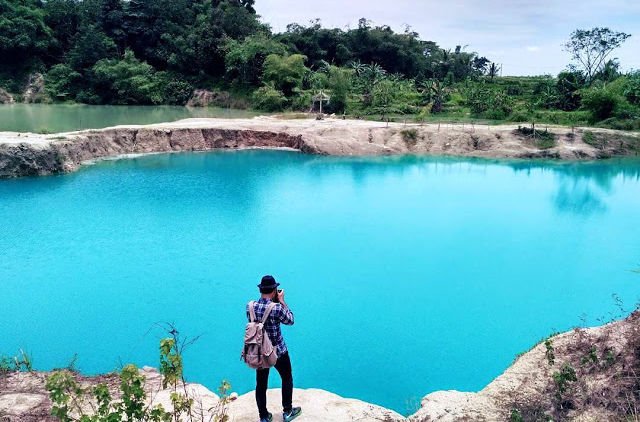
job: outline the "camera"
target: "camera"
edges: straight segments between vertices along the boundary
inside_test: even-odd
[[[282,289],[277,289],[276,292],[276,294],[273,300],[274,301],[272,302],[279,303],[279,295],[282,291]]]

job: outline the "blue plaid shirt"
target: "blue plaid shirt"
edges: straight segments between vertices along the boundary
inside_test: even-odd
[[[294,325],[294,315],[289,309],[277,303],[270,313],[265,325],[265,329],[271,342],[276,348],[277,357],[284,355],[287,351],[287,346],[281,333],[280,324],[290,325]],[[254,303],[254,311],[257,321],[261,321],[266,310],[267,305],[272,302],[270,299],[261,298]],[[247,304],[246,309],[247,318],[250,322],[249,304]]]

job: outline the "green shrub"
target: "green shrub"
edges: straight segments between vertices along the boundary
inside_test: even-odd
[[[552,377],[554,382],[557,389],[557,394],[560,396],[564,394],[567,390],[570,384],[577,381],[577,376],[574,368],[570,364],[566,363],[562,365],[560,370],[553,373]]]
[[[550,366],[553,366],[555,362],[555,356],[553,344],[551,339],[547,339],[544,343],[545,347],[545,356]]]
[[[584,108],[592,113],[594,120],[599,121],[604,120],[612,116],[613,112],[618,105],[621,99],[620,97],[605,88],[590,88],[582,92],[582,103]]]
[[[299,111],[308,111],[311,105],[312,97],[311,92],[307,91],[300,91],[290,99],[291,105],[291,109]],[[328,109],[326,102],[323,106],[323,113],[328,113],[332,112]]]
[[[45,75],[45,89],[50,98],[55,99],[74,99],[77,92],[82,75],[74,70],[66,64],[57,64],[50,69]]]
[[[594,147],[599,148],[601,147],[600,143],[596,138],[593,132],[589,131],[584,131],[582,139],[585,143]]]
[[[184,384],[182,360],[182,349],[187,343],[181,342],[176,331],[170,338],[162,339],[160,343],[160,359],[163,388],[171,388],[170,399],[173,410],[167,412],[160,403],[152,407],[147,402],[147,395],[144,389],[145,379],[136,366],[131,364],[124,366],[119,375],[120,381],[118,398],[114,399],[107,384],[101,383],[91,388],[83,387],[77,380],[77,375],[67,370],[55,371],[46,378],[46,388],[52,403],[51,414],[62,422],[116,422],[135,421],[164,422],[205,420],[195,414],[195,410],[206,410],[212,413],[211,422],[229,422],[228,409],[230,384],[224,380],[217,391],[220,399],[214,407],[209,409],[194,409],[195,398],[186,389],[178,390],[179,386]],[[82,405],[91,402],[95,404],[89,407]]]
[[[147,63],[139,61],[131,50],[126,50],[123,59],[104,59],[97,62],[92,69],[92,73],[97,93],[101,98],[102,102],[121,104],[160,104],[164,101],[163,94],[162,81],[156,76],[154,68]]]
[[[524,126],[520,126],[514,131],[517,133],[533,139],[537,148],[544,149],[548,149],[556,146],[555,135],[547,130],[543,131],[538,130],[530,127]]]
[[[640,105],[640,69],[628,75],[627,78],[623,93],[628,102],[635,105]]]
[[[178,75],[173,75],[168,72],[156,72],[157,83],[160,88],[160,93],[163,99],[163,104],[180,105],[186,104],[193,92],[194,88],[192,84],[182,79]]]
[[[468,91],[467,105],[471,108],[472,113],[478,115],[489,112],[493,115],[503,119],[510,114],[513,108],[513,98],[501,91],[495,91],[489,88],[481,86],[473,86]]]
[[[287,99],[282,92],[268,85],[258,89],[253,93],[252,98],[254,107],[261,110],[273,112],[283,110],[287,103]]]
[[[274,86],[278,90],[284,93],[285,96],[291,96],[295,88],[301,89],[303,78],[308,71],[304,64],[306,59],[305,55],[295,54],[288,56],[284,56],[276,54],[271,54],[266,57],[263,66],[263,81]]]
[[[400,132],[403,139],[403,140],[407,146],[415,146],[418,140],[418,133],[417,129],[413,128],[409,129],[404,129]]]
[[[11,372],[32,371],[32,359],[30,355],[21,349],[17,355],[11,357],[2,355],[0,357],[0,376],[5,375]]]
[[[520,109],[516,109],[509,115],[508,120],[512,122],[526,122],[530,120],[528,112],[525,110]]]

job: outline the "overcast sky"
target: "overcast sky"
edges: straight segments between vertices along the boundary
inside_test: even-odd
[[[320,18],[324,27],[355,28],[359,18],[364,17],[372,21],[374,25],[388,25],[397,31],[403,31],[407,24],[425,40],[435,41],[443,48],[453,48],[457,45],[466,45],[466,51],[475,51],[495,62],[503,64],[503,75],[523,75],[556,74],[567,66],[570,56],[561,48],[574,29],[589,29],[596,26],[604,26],[633,35],[612,56],[619,58],[623,69],[640,69],[640,0],[473,0],[415,0],[256,0],[256,8],[263,21],[270,24],[275,32],[285,31],[287,23],[294,22],[307,25],[311,19]]]

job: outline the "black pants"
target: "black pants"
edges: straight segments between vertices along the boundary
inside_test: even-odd
[[[275,368],[278,372],[282,380],[282,403],[283,411],[288,413],[292,408],[293,381],[292,374],[292,370],[290,358],[288,352],[281,356],[276,360]],[[268,415],[266,394],[268,386],[269,368],[265,369],[258,369],[256,372],[256,389],[255,394],[260,418],[266,418]]]

